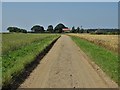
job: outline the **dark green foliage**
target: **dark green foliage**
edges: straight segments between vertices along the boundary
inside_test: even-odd
[[[62,29],[67,27],[64,26],[66,25],[64,25],[61,23],[60,23],[54,28],[54,32],[58,33],[62,33],[63,32]]]
[[[32,32],[39,33],[43,33],[45,31],[43,26],[36,25],[31,28]]]
[[[24,29],[20,29],[20,30],[22,33],[26,33],[28,32]]]
[[[77,26],[76,32],[79,33],[80,32],[80,28],[78,27]]]
[[[10,32],[15,32],[20,30],[16,27],[9,27],[6,29]]]
[[[83,33],[84,31],[84,29],[82,29],[81,28],[80,33]]]
[[[88,29],[87,31],[86,29],[86,33],[89,33]]]
[[[88,32],[92,34],[106,34],[111,35],[109,34],[113,35],[117,35],[120,34],[120,30],[118,29],[88,29]]]
[[[76,32],[75,27],[73,25],[71,32],[74,33]]]
[[[80,33],[84,33],[84,30],[82,25],[81,28]]]
[[[49,25],[47,31],[51,33],[53,33],[54,32],[53,27],[52,25]]]
[[[84,29],[80,29],[78,26],[76,30],[74,26],[73,25],[71,32],[72,33],[83,33],[84,31]]]
[[[27,30],[18,28],[19,27],[9,27],[6,29],[10,32],[15,32],[19,33],[19,32],[23,33],[27,33]]]

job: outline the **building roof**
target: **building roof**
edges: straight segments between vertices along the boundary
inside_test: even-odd
[[[64,28],[61,30],[66,31],[70,31],[70,29],[68,28]]]

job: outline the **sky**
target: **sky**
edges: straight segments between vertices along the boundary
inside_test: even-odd
[[[0,0],[3,2],[118,2],[120,0]]]
[[[0,33],[2,30],[2,3],[0,1]]]
[[[44,26],[45,29],[47,29],[48,25],[52,25],[55,27],[58,23],[62,23],[68,27],[70,28],[73,26],[78,27],[83,26],[83,28],[118,28],[118,3],[116,2],[3,2],[2,5],[2,31],[6,31],[7,27],[11,26],[15,26],[29,30],[30,30],[32,26],[37,24],[38,25]]]

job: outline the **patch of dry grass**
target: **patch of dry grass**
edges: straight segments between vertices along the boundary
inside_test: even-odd
[[[108,49],[113,51],[118,52],[118,35],[98,35],[84,34],[68,34],[70,35],[77,36],[81,38],[82,39],[84,39],[91,42],[104,47]]]

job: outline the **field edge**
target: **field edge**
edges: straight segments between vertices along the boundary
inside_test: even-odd
[[[102,78],[105,77],[104,79],[104,81],[106,81],[110,79],[112,80],[112,83],[116,84],[117,86],[119,85],[119,82],[118,79],[111,78],[111,76],[108,74],[108,72],[107,72],[103,69],[103,67],[97,63],[92,56],[88,55],[88,53],[86,54],[90,59],[88,59],[89,60],[88,63],[90,63],[91,66],[97,71],[98,74],[100,75],[100,77],[102,77]],[[85,50],[83,50],[83,48],[80,48],[80,45],[79,46],[77,41],[75,41],[75,38],[77,38],[77,39],[81,39],[80,37],[77,36],[67,35],[70,36],[71,38],[75,43],[81,50],[86,53],[86,51]],[[86,42],[91,43],[91,42],[85,40],[84,39],[81,40],[86,41]],[[95,45],[94,43],[92,43],[93,44]],[[102,46],[101,48],[103,48]],[[118,77],[118,75],[116,75]],[[107,76],[109,76],[108,78]],[[91,60],[91,59],[93,59]],[[107,79],[105,80],[105,79]],[[96,45],[97,46],[97,45]],[[118,85],[117,85],[118,84]]]
[[[11,83],[7,84],[8,85],[3,85],[2,88],[4,90],[4,89],[8,89],[12,90],[13,89],[17,89],[22,82],[24,82],[24,81],[30,74],[37,66],[39,64],[40,64],[41,59],[46,55],[55,43],[61,36],[59,36],[54,40],[47,46],[36,56],[35,60],[34,60],[30,63],[26,65],[23,71],[19,73],[21,74],[18,75],[13,77]]]

